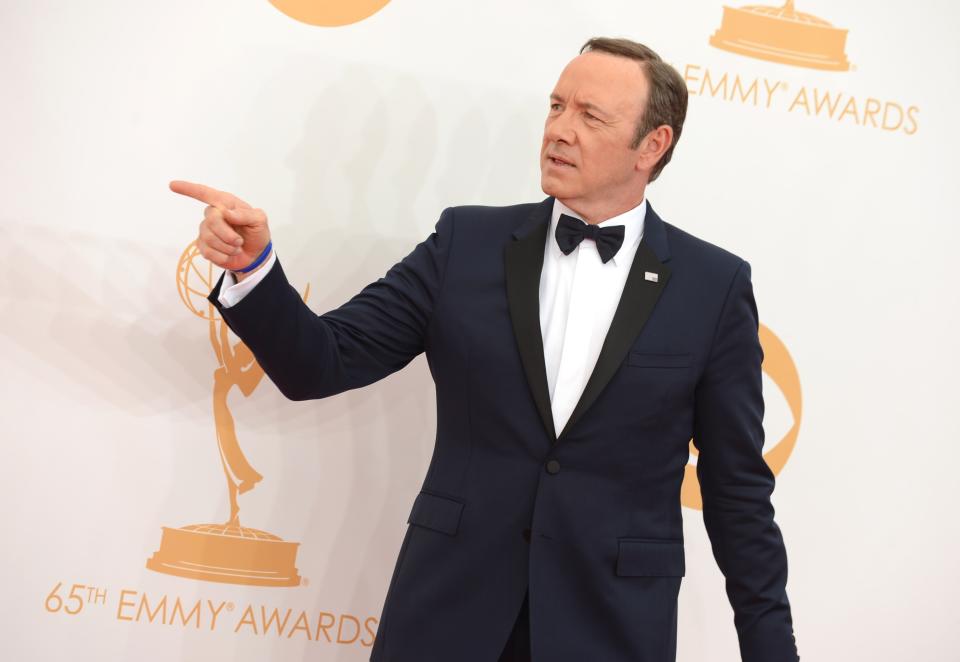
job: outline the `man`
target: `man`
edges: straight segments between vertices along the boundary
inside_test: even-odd
[[[645,198],[645,188],[669,161],[686,115],[685,81],[648,48],[628,40],[592,39],[563,71],[551,96],[541,149],[543,202],[505,207],[457,207],[444,210],[434,233],[387,273],[340,307],[317,317],[305,306],[271,250],[266,215],[229,194],[186,182],[172,182],[171,189],[208,203],[197,241],[203,256],[228,270],[209,296],[282,392],[293,400],[320,398],[367,385],[401,368],[424,350],[437,388],[437,436],[435,450],[394,568],[370,660],[377,662],[593,662],[662,662],[676,659],[677,595],[685,568],[680,491],[691,436],[697,445],[704,519],[717,563],[725,575],[744,662],[797,661],[786,583],[786,554],[770,501],[775,479],[762,458],[761,350],[748,262],[660,220]]]

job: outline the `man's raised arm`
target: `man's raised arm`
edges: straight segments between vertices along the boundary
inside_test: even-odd
[[[441,216],[434,232],[381,278],[367,286],[342,306],[318,316],[312,312],[288,281],[276,256],[263,263],[260,282],[231,307],[219,301],[224,275],[208,296],[233,331],[246,343],[266,373],[286,397],[295,400],[321,398],[372,383],[401,368],[425,349],[429,325],[444,277],[453,233],[453,211],[447,208]],[[197,242],[202,255],[218,266],[234,271],[255,260],[269,243],[266,215],[227,193],[185,182],[173,182],[170,189],[208,203]],[[231,244],[242,249],[238,254],[229,252]]]

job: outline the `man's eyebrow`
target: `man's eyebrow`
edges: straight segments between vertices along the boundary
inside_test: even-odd
[[[595,112],[596,112],[602,115],[610,115],[607,111],[601,107],[591,102],[587,101],[585,102],[578,102],[577,105],[581,108]],[[565,98],[553,92],[550,96],[551,101],[555,101],[561,103],[565,102]]]

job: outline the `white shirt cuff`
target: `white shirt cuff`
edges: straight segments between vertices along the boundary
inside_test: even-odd
[[[271,249],[271,254],[262,266],[242,281],[238,283],[233,272],[229,270],[225,271],[218,300],[223,307],[229,308],[240,302],[254,287],[266,277],[276,260],[276,251]]]

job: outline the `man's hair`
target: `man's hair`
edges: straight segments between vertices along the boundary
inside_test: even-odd
[[[612,38],[598,37],[588,40],[581,49],[580,53],[592,51],[601,52],[628,58],[640,62],[649,86],[649,96],[637,124],[635,136],[630,148],[636,149],[648,133],[665,123],[673,129],[672,142],[651,171],[649,181],[655,180],[663,168],[670,160],[675,146],[680,136],[687,109],[688,93],[685,81],[673,67],[662,60],[658,54],[645,45],[623,38]]]

